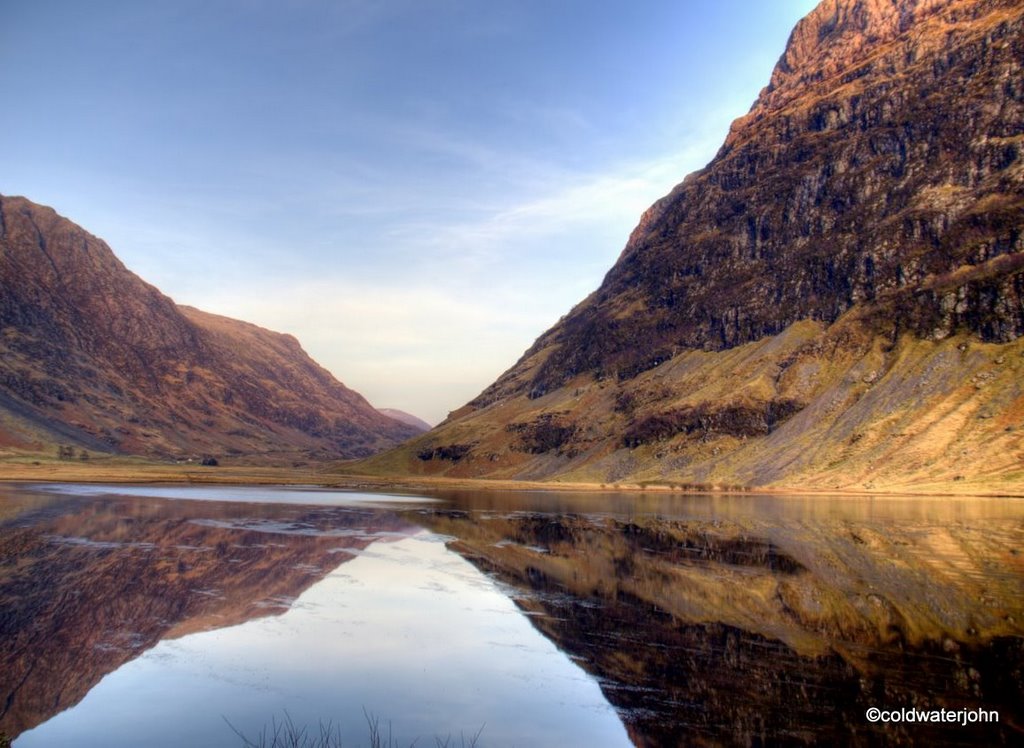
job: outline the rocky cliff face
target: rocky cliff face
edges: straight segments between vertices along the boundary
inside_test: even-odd
[[[381,462],[418,471],[501,476],[761,484],[806,477],[838,486],[882,475],[886,482],[973,479],[986,459],[978,450],[995,439],[1015,459],[986,465],[1012,483],[1020,480],[1021,440],[1009,434],[1021,426],[1020,339],[1024,332],[1024,69],[1024,5],[1007,0],[826,0],[797,25],[769,83],[748,114],[736,120],[716,158],[648,210],[600,287],[536,342],[511,370],[402,459]]]
[[[294,337],[180,306],[126,269],[103,242],[51,210],[21,198],[0,197],[0,447],[40,448],[57,442],[97,451],[160,456],[227,455],[281,459],[367,455],[414,435],[416,430],[384,416],[308,357]]]

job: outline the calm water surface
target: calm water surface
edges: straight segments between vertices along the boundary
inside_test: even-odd
[[[365,712],[378,716],[401,746],[480,733],[480,746],[888,743],[932,745],[1021,744],[1024,725],[1024,501],[989,499],[450,492],[412,496],[285,488],[20,486],[0,486],[0,729],[24,746],[242,745],[231,726],[252,738],[286,712],[298,725],[332,721],[349,747],[369,744]],[[870,706],[998,710],[999,723],[975,726],[868,723],[864,715]]]

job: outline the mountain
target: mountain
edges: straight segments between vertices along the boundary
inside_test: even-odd
[[[367,464],[365,470],[438,475],[599,481],[840,487],[930,486],[963,480],[962,486],[1019,487],[1024,483],[1024,373],[1024,160],[1024,6],[1017,0],[825,0],[796,26],[767,86],[748,113],[735,121],[715,158],[647,210],[602,285],[539,338],[510,370],[431,433]]]
[[[46,450],[57,444],[94,451],[162,457],[219,456],[266,460],[365,456],[415,435],[419,431],[378,413],[361,395],[345,387],[307,355],[294,337],[179,305],[126,269],[106,244],[52,210],[19,197],[0,197],[0,449]]]
[[[416,428],[420,432],[430,431],[431,425],[416,416],[401,410],[392,408],[378,408],[377,410],[384,415]]]

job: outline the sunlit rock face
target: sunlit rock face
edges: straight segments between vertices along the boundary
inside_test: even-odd
[[[1024,112],[1022,12],[1019,3],[951,2],[927,4],[827,2],[799,24],[765,94],[735,127],[715,160],[659,203],[634,234],[600,289],[539,342],[552,351],[530,380],[533,393],[540,394],[587,370],[625,379],[670,357],[677,348],[724,349],[776,334],[799,320],[834,322],[855,305],[885,305],[883,327],[937,337],[963,327],[983,339],[1005,342],[1024,334],[1020,271],[1022,190],[1020,142]],[[942,300],[947,294],[958,302],[946,309]]]
[[[205,455],[288,460],[316,457],[352,457],[368,455],[420,432],[380,413],[309,358],[295,338],[177,304],[124,267],[105,243],[50,209],[21,198],[0,196],[0,448],[45,449],[60,443],[91,451],[188,458]]]
[[[736,120],[716,158],[647,210],[601,287],[537,340],[516,365],[440,427],[386,462],[415,473],[758,485],[792,481],[848,487],[971,481],[999,488],[1022,485],[1017,463],[1022,452],[1021,336],[1024,332],[1024,83],[1024,6],[1003,0],[827,0],[797,25],[768,85],[748,114]],[[987,444],[997,445],[988,455],[1013,454],[993,465],[981,454]]]
[[[937,12],[976,14],[975,10],[960,2],[961,9],[950,9],[953,0],[861,0],[854,2],[839,0],[825,0],[795,26],[786,48],[773,72],[768,86],[763,90],[748,116],[739,119],[733,124],[730,140],[734,139],[759,118],[781,109],[792,100],[804,94],[806,89],[852,70],[858,70],[880,45],[890,43]]]

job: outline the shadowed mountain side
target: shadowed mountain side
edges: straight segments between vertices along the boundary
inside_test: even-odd
[[[126,269],[104,243],[53,211],[22,198],[0,197],[0,447],[37,448],[64,442],[91,450],[164,457],[211,455],[284,460],[307,457],[331,458],[365,456],[419,433],[415,429],[378,413],[361,395],[347,388],[305,354],[296,338],[178,305]]]
[[[59,499],[15,513],[7,507],[0,529],[0,615],[0,730],[13,737],[79,702],[103,676],[165,639],[237,624],[259,617],[283,614],[303,591],[385,534],[406,533],[416,529],[390,512],[129,499]]]
[[[637,746],[795,744],[922,741],[930,745],[1003,744],[1018,739],[1024,725],[1021,709],[1024,658],[1024,569],[1016,558],[1024,526],[1001,519],[961,526],[947,520],[884,522],[865,520],[764,521],[758,520],[635,520],[525,513],[480,515],[452,511],[422,513],[421,522],[453,538],[450,547],[502,582],[535,627],[599,679],[606,697],[617,707]],[[1001,722],[984,726],[872,725],[863,718],[867,707],[995,708]]]
[[[601,287],[538,339],[515,366],[431,433],[366,463],[363,471],[506,478],[757,485],[786,483],[839,487],[937,487],[958,479],[978,490],[1020,490],[1024,483],[1024,404],[1021,336],[1024,330],[1024,4],[1004,0],[826,0],[797,26],[770,82],[748,115],[737,120],[716,158],[647,210]]]

